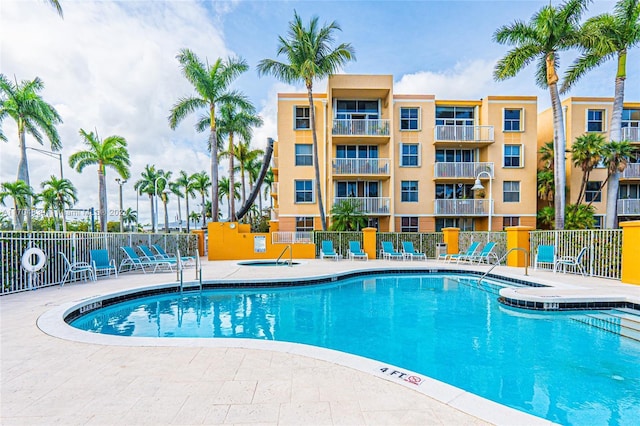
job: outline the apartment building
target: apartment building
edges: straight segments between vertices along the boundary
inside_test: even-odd
[[[568,152],[578,137],[590,132],[596,132],[601,134],[609,141],[609,128],[613,106],[613,98],[587,97],[571,97],[561,101],[564,115],[567,147]],[[640,220],[640,153],[636,153],[631,159],[621,177],[618,196],[617,209],[619,220]],[[584,202],[591,203],[595,210],[596,227],[601,228],[606,214],[606,202],[607,190],[606,183],[600,191],[601,184],[606,181],[607,171],[604,165],[599,165],[590,175],[586,187]],[[622,118],[622,139],[627,140],[640,149],[640,103],[624,103]],[[576,203],[579,194],[583,173],[581,169],[573,166],[570,153],[567,153],[566,160],[567,186],[567,204]],[[553,140],[553,116],[551,108],[539,113],[538,122],[538,147],[547,142]]]
[[[367,217],[369,225],[383,232],[430,232],[453,226],[466,230],[501,230],[506,226],[524,225],[535,226],[536,200],[537,101],[535,97],[489,96],[479,100],[441,100],[427,94],[395,94],[392,75],[334,75],[329,78],[325,93],[314,93],[322,201],[330,224],[332,207],[346,199],[354,200]],[[309,104],[306,93],[280,93],[278,97],[278,140],[274,155],[274,217],[281,231],[306,231],[321,228],[316,197]],[[477,178],[484,189],[474,188]]]

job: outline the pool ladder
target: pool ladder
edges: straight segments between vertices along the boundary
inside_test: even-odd
[[[289,258],[288,263],[289,261],[289,267],[291,267],[293,262],[292,261],[292,249],[291,245],[286,245],[284,249],[279,256],[276,261],[276,265],[278,264],[280,260],[286,252],[288,249],[289,251]]]
[[[179,249],[176,250],[177,268],[177,278],[180,284],[180,290],[182,291],[184,288],[184,280],[183,276],[185,267],[183,262],[181,256]],[[195,258],[195,279],[198,280],[200,292],[202,289],[202,271],[199,253],[199,251],[196,247]]]
[[[525,276],[528,276],[529,251],[527,249],[520,247],[513,247],[504,254],[496,263],[497,264],[492,265],[490,269],[484,273],[478,281],[479,285],[485,277],[497,266],[501,264],[502,261],[506,259],[509,254],[514,251],[522,251],[526,253],[525,260]]]

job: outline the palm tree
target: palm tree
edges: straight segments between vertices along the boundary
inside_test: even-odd
[[[127,149],[127,142],[123,137],[115,135],[107,137],[103,140],[100,139],[97,133],[90,132],[80,129],[79,133],[88,149],[83,151],[79,151],[73,154],[69,158],[69,165],[81,173],[86,166],[94,165],[98,165],[99,199],[99,212],[101,232],[107,232],[107,205],[106,172],[107,167],[113,168],[123,180],[130,177],[129,165],[130,167],[129,153]]]
[[[59,222],[57,218],[56,211],[56,194],[51,188],[47,188],[37,195],[37,202],[34,198],[34,205],[38,205],[37,204],[42,202],[45,215],[50,211],[52,211],[54,231],[59,231]]]
[[[229,104],[224,104],[220,109],[220,115],[218,118],[218,137],[223,138],[228,137],[228,148],[225,155],[229,157],[229,187],[235,187],[234,166],[234,155],[231,153],[235,153],[234,136],[238,136],[240,141],[247,143],[251,140],[253,133],[253,127],[262,125],[263,121],[259,116],[255,115],[255,109],[252,105],[250,109],[240,109],[233,105]],[[231,197],[230,202],[230,210],[229,221],[236,221],[235,212],[235,197]]]
[[[626,73],[626,66],[628,50],[640,43],[640,0],[619,0],[614,7],[614,13],[598,15],[587,20],[582,28],[582,37],[580,44],[584,52],[573,64],[566,73],[560,93],[568,91],[572,85],[589,71],[599,66],[610,59],[617,59],[617,66],[615,80],[614,99],[610,127],[610,141],[622,141],[622,118]],[[607,188],[607,210],[605,222],[605,228],[615,228],[617,224],[617,202],[620,173],[616,172],[610,177]]]
[[[357,200],[353,199],[345,199],[335,204],[331,211],[332,219],[331,230],[336,231],[357,231],[366,226],[367,222],[366,217],[360,209]]]
[[[309,101],[310,115],[310,123],[313,141],[313,156],[315,171],[315,189],[322,226],[322,230],[326,230],[326,220],[322,197],[316,128],[314,103],[312,90],[314,80],[324,78],[336,72],[351,60],[355,60],[355,51],[349,43],[342,43],[334,49],[332,45],[334,41],[334,32],[341,30],[340,26],[334,21],[320,28],[317,16],[312,17],[307,28],[294,10],[294,20],[289,22],[289,30],[286,38],[280,36],[277,55],[284,55],[289,62],[281,62],[270,59],[260,61],[257,68],[260,75],[270,74],[286,83],[293,84],[304,81]]]
[[[264,196],[270,200],[270,207],[272,210],[273,206],[273,198],[271,195],[272,190],[275,183],[275,179],[273,171],[270,167],[267,172],[263,181],[264,186],[265,184]]]
[[[59,179],[52,174],[49,180],[42,182],[43,193],[47,192],[54,197],[52,197],[54,212],[57,210],[61,216],[63,229],[66,233],[67,228],[65,208],[71,208],[78,201],[76,188],[69,179]],[[57,229],[57,221],[56,223],[56,231]]]
[[[195,211],[192,211],[189,216],[188,214],[188,218],[191,222],[192,220],[194,224],[194,227],[200,219],[202,215],[199,213]]]
[[[169,194],[172,192],[170,188],[170,180],[172,173],[171,171],[164,172],[161,168],[158,172],[159,178],[156,183],[157,187],[157,191],[159,191],[160,198],[163,204],[164,212],[164,223],[165,233],[169,233],[169,226],[168,209],[167,207]]]
[[[10,81],[4,74],[0,74],[0,124],[7,117],[11,117],[16,123],[18,131],[18,141],[20,152],[20,160],[18,164],[17,180],[22,180],[30,187],[29,171],[27,158],[26,133],[32,135],[40,145],[44,145],[43,132],[53,151],[61,150],[62,145],[56,127],[62,120],[55,108],[43,100],[39,93],[45,86],[38,76],[33,81],[25,80],[19,83]],[[30,213],[31,200],[28,200],[27,213],[28,229],[31,229],[31,220]],[[2,133],[0,139],[6,140],[6,136]]]
[[[541,200],[553,203],[555,189],[554,184],[554,175],[553,170],[547,169],[542,169],[537,171],[537,192],[538,196]]]
[[[22,216],[21,211],[30,208],[30,201],[35,195],[32,188],[22,180],[18,180],[15,182],[5,182],[0,185],[1,189],[0,196],[0,204],[5,205],[5,199],[9,197],[13,199],[14,205],[14,222],[16,226],[15,230],[23,230]]]
[[[131,208],[128,208],[123,211],[122,216],[123,221],[126,227],[127,231],[131,231],[131,226],[132,224],[137,222],[138,216],[137,211],[136,211]]]
[[[581,184],[577,199],[575,204],[581,204],[585,195],[586,186],[591,172],[598,164],[602,160],[603,148],[605,141],[604,136],[598,133],[585,133],[577,138],[573,144],[571,149],[573,165],[581,169],[583,173]]]
[[[240,182],[234,182],[234,186],[233,197],[230,196],[231,192],[230,190],[231,186],[231,179],[226,177],[221,177],[219,184],[219,199],[221,202],[225,196],[227,198],[228,206],[228,217],[231,218],[232,216],[232,209],[231,211],[232,202],[231,200],[240,198]],[[231,221],[236,221],[234,220],[228,219]]]
[[[563,160],[566,144],[564,122],[557,84],[558,52],[575,46],[579,37],[579,19],[587,7],[588,0],[567,0],[558,7],[550,5],[541,8],[532,18],[528,24],[521,21],[499,28],[494,34],[494,40],[501,44],[507,44],[516,46],[497,62],[494,72],[494,78],[499,81],[515,76],[527,65],[537,59],[536,82],[541,88],[548,88],[550,95],[554,122],[555,184],[556,188],[564,188],[566,184],[565,164]],[[564,191],[555,191],[555,229],[564,229],[564,220],[566,196]]]
[[[147,164],[141,174],[142,178],[135,183],[134,186],[139,195],[146,194],[148,195],[150,201],[151,223],[152,232],[155,233],[157,225],[154,202],[154,198],[156,195],[156,183],[160,175],[161,171],[157,170],[154,165],[149,165]]]
[[[235,157],[239,161],[240,172],[242,191],[242,204],[244,205],[246,202],[246,189],[247,187],[245,178],[247,166],[259,156],[264,155],[264,151],[260,149],[251,149],[250,145],[250,141],[246,141],[236,145],[233,152]]]
[[[249,160],[245,166],[246,171],[248,175],[249,181],[249,188],[250,194],[254,189],[254,185],[258,180],[263,163],[263,159],[256,156]],[[260,214],[262,214],[262,193],[258,191],[258,203]],[[264,152],[262,150],[258,150],[260,155],[264,155]]]
[[[59,0],[44,0],[47,2],[53,7],[54,7],[61,18],[63,18],[63,11],[61,6]]]
[[[204,229],[206,226],[206,207],[205,198],[208,188],[212,186],[211,181],[209,177],[205,171],[201,171],[203,172],[196,173],[191,176],[191,178],[193,181],[193,189],[198,192],[199,192],[201,196],[202,208],[201,219],[202,217],[202,228]],[[214,207],[213,206],[211,212],[213,212]],[[215,209],[217,210],[217,206]]]
[[[179,175],[175,182],[178,188],[183,188],[184,192],[180,191],[181,196],[184,196],[186,205],[187,229],[187,234],[190,230],[189,221],[190,212],[189,205],[189,199],[194,197],[196,192],[194,187],[193,176],[189,176],[185,171],[180,171]],[[180,210],[180,204],[179,206],[179,212]]]
[[[547,141],[539,148],[538,152],[540,155],[540,160],[543,164],[545,169],[552,170],[554,169],[554,141]]]
[[[248,70],[247,62],[239,58],[229,58],[224,62],[220,57],[211,65],[205,65],[190,49],[182,49],[177,56],[184,76],[195,88],[198,95],[179,99],[170,112],[169,123],[171,129],[175,129],[180,122],[188,115],[200,109],[205,109],[208,117],[210,134],[208,140],[208,147],[211,153],[210,170],[210,182],[214,183],[211,187],[211,199],[218,200],[218,155],[216,117],[216,106],[228,104],[247,109],[251,107],[250,103],[244,95],[236,91],[229,90],[229,86],[239,75]],[[218,212],[218,203],[212,203],[212,220],[217,222]]]

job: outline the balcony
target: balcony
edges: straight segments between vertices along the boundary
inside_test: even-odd
[[[487,145],[492,143],[495,141],[494,134],[494,126],[489,126],[437,125],[434,130],[434,139],[436,143],[452,143],[472,146],[476,145]]]
[[[622,173],[621,178],[624,179],[640,179],[640,163],[627,163],[625,169]]]
[[[621,129],[622,131],[621,135],[622,139],[622,140],[626,140],[632,143],[640,143],[640,127],[625,127]]]
[[[354,202],[359,210],[364,214],[379,215],[390,215],[390,197],[336,197],[334,200],[334,206],[339,203],[346,200],[347,201]]]
[[[619,199],[617,202],[617,212],[619,216],[640,216],[640,199]]]
[[[437,216],[484,216],[489,214],[489,201],[482,199],[436,199],[434,213]]]
[[[336,136],[390,136],[390,120],[386,119],[334,119],[332,134]]]
[[[279,188],[279,182],[272,182],[270,192],[272,197],[276,197],[277,198],[279,194],[278,192]]]
[[[279,169],[278,168],[278,157],[276,156],[272,156],[271,161],[271,168],[275,170]]]
[[[494,175],[494,162],[438,162],[434,164],[434,178],[438,179],[457,178],[466,178],[473,179],[477,178],[478,174],[482,172],[488,172],[493,179]],[[484,173],[482,177],[487,177]]]
[[[390,163],[389,159],[383,158],[353,159],[333,159],[333,175],[389,175],[390,171]]]

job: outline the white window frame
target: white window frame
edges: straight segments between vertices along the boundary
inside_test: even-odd
[[[405,107],[400,107],[399,116],[399,130],[403,132],[414,132],[421,131],[421,108],[416,106],[417,107],[403,106]],[[403,122],[402,114],[402,110],[405,110],[403,109],[408,109],[417,110],[417,118],[416,116],[417,128],[415,129],[403,129],[402,126],[402,120]],[[412,119],[406,119],[409,120],[414,120]]]
[[[309,166],[313,166],[313,148],[312,144],[294,144],[294,157],[295,155],[294,164],[296,166],[306,167]],[[299,146],[308,146],[311,148],[311,152],[308,154],[298,154],[297,151],[297,147]],[[298,164],[298,158],[305,158],[310,157],[311,161],[310,164]]]
[[[607,110],[603,108],[587,108],[585,111],[585,132],[592,133],[603,133],[607,132]],[[591,131],[589,129],[589,111],[602,111],[602,123],[601,130],[597,130]]]
[[[296,232],[309,232],[314,231],[314,217],[312,216],[296,216],[295,220]],[[311,226],[298,227],[298,221],[302,221],[301,220],[305,221],[305,222],[309,220],[311,221]]]
[[[400,226],[400,232],[419,232],[419,217],[417,216],[405,216],[400,218],[401,219]],[[415,219],[416,223],[415,227],[410,224],[406,225],[402,222],[406,219],[409,221]]]
[[[520,216],[504,216],[503,219],[503,231],[505,227],[520,226]],[[508,218],[511,223],[515,218],[517,220],[517,224],[515,225],[513,224],[505,225],[504,221]]]
[[[502,128],[503,132],[508,133],[521,133],[525,131],[525,109],[523,108],[519,108],[515,107],[513,108],[504,108],[502,114]],[[518,130],[507,130],[505,129],[506,117],[506,110],[519,110],[520,112],[520,129]]]
[[[310,108],[307,104],[307,106],[301,105],[295,105],[293,108],[293,129],[296,130],[311,130],[311,125],[310,120],[311,122],[310,113]],[[298,127],[297,124],[298,121],[297,112],[298,109],[307,109],[309,112],[309,117],[307,118],[309,123],[309,126],[305,128],[306,127]],[[300,118],[303,119],[305,118]]]
[[[502,168],[514,169],[523,168],[524,168],[524,152],[525,148],[524,144],[511,144],[505,143],[507,144],[503,144],[502,153]],[[517,166],[509,166],[505,165],[505,161],[507,157],[505,154],[505,151],[507,146],[519,146],[520,148],[519,161],[521,163]],[[514,156],[510,156],[508,157],[512,157]]]
[[[400,188],[401,202],[414,203],[420,202],[419,201],[419,181],[417,180],[402,180],[400,183]],[[404,191],[402,185],[406,182],[414,182],[416,183],[416,187],[415,191],[413,190],[408,190]],[[404,201],[403,196],[406,192],[407,195],[415,194],[415,200],[408,200],[410,199],[405,200]]]
[[[421,167],[421,154],[422,150],[421,143],[400,143],[399,146],[400,167],[413,167],[411,168]],[[403,150],[404,146],[410,146],[408,145],[413,145],[417,146],[417,165],[408,165],[404,164],[403,165],[405,156],[404,158]],[[413,155],[409,156],[413,158]]]
[[[521,200],[521,188],[520,181],[504,181],[503,184],[503,203],[519,203]],[[514,201],[515,200],[506,200],[506,195],[507,193],[512,194],[516,193],[518,195],[518,199]],[[513,183],[517,184],[517,191],[516,191],[511,188],[510,188],[508,192],[506,189],[506,185],[509,184],[515,184]]]
[[[297,204],[311,204],[315,202],[315,196],[314,183],[313,179],[297,179],[295,180],[294,181],[294,203]],[[311,190],[310,188],[311,196],[311,201],[298,201],[297,198],[298,191],[297,188],[297,182],[311,182]],[[308,190],[304,190],[305,193]]]

